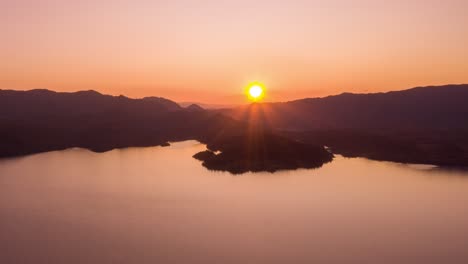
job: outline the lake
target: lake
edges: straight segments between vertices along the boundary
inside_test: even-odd
[[[209,171],[191,156],[206,147],[195,141],[174,143],[169,147],[129,148],[100,153],[95,153],[82,149],[73,149],[0,160],[0,263],[100,263],[368,263],[468,263],[468,170],[447,170],[425,165],[408,165],[337,156],[333,162],[314,170],[285,171],[274,173],[248,173],[235,176],[228,173]]]

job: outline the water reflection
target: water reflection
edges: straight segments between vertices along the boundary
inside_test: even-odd
[[[190,156],[206,148],[193,140],[174,144],[166,148],[131,148],[98,154],[82,149],[73,149],[4,160],[0,162],[0,263],[467,263],[468,221],[468,173],[464,171],[448,171],[440,169],[340,157],[319,169],[247,174],[236,176],[223,172],[209,172]]]

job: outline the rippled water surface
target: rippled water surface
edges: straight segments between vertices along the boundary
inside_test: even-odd
[[[38,154],[20,158],[0,160],[0,263],[288,263],[468,263],[468,172],[460,170],[444,170],[429,166],[399,164],[338,157],[320,169],[248,174],[234,176],[228,173],[208,171],[191,156],[206,147],[194,141],[174,143],[171,147],[132,148],[112,151],[100,154],[81,149],[74,149]]]

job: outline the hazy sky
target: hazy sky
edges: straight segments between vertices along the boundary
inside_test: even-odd
[[[242,93],[245,85],[252,81],[264,82],[268,89],[267,100],[273,101],[320,96],[345,92],[371,92],[403,89],[415,86],[454,83],[468,83],[468,0],[382,1],[374,0],[348,1],[283,0],[279,1],[245,0],[226,1],[220,0],[85,0],[0,0],[0,89],[22,89],[45,88],[61,91],[70,91],[94,89],[104,93],[123,94],[131,97],[162,96],[178,101],[198,101],[214,103],[238,103],[244,100]]]

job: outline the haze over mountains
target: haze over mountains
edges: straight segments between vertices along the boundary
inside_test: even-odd
[[[448,85],[436,87],[421,87],[403,91],[373,94],[344,94],[322,98],[305,99],[282,103],[256,103],[231,109],[209,110],[194,104],[185,108],[167,99],[156,97],[133,99],[122,96],[103,95],[94,91],[85,91],[73,93],[59,93],[46,90],[17,91],[0,90],[0,156],[6,157],[74,147],[82,147],[97,151],[133,146],[167,145],[169,141],[195,139],[207,144],[211,152],[198,156],[208,168],[239,172],[312,167],[316,167],[332,159],[321,146],[329,146],[333,152],[350,156],[359,156],[382,160],[456,166],[468,166],[468,103],[468,85]],[[222,151],[221,156],[213,154],[217,150]]]

